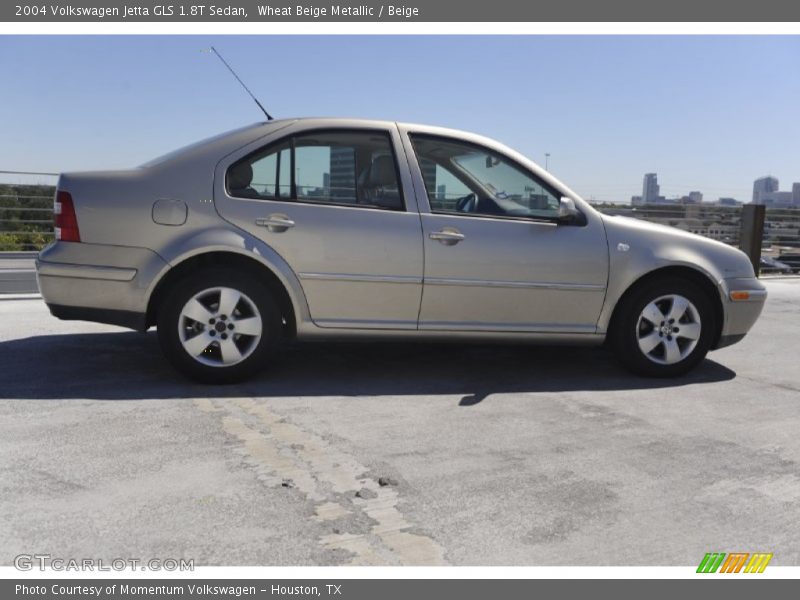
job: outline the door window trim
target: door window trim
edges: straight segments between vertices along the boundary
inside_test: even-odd
[[[228,197],[239,200],[248,200],[260,202],[287,202],[305,205],[316,205],[378,210],[393,212],[408,212],[408,205],[403,187],[397,149],[390,130],[371,128],[334,128],[326,127],[298,131],[284,136],[250,152],[234,161],[225,168],[224,181],[224,190]],[[393,207],[370,204],[317,200],[306,198],[299,198],[297,194],[295,160],[296,138],[303,137],[307,135],[336,134],[340,133],[373,135],[377,134],[386,138],[393,161],[401,206]],[[290,197],[283,197],[277,187],[279,180],[276,176],[276,193],[273,197],[266,196],[257,198],[234,195],[231,191],[228,184],[228,175],[231,170],[244,162],[253,162],[252,158],[260,155],[267,157],[273,149],[278,148],[278,154],[282,153],[281,144],[290,149],[291,180],[290,185]]]

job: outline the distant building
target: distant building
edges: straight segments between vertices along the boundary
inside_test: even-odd
[[[771,207],[778,207],[783,208],[792,206],[793,198],[793,192],[787,191],[773,191],[771,192],[763,192],[759,194],[759,200],[758,204],[762,204]]]
[[[800,207],[800,183],[795,182],[792,187],[792,207]]]
[[[683,218],[673,222],[670,222],[670,225],[682,230],[701,235],[705,235],[707,228],[705,224],[699,219],[695,217],[690,217],[686,218]]]
[[[703,199],[703,194],[699,191],[690,191],[688,195],[690,202],[695,203],[701,203]]]
[[[742,203],[733,198],[729,197],[720,197],[716,203],[722,206],[734,206],[732,207],[738,206]]]
[[[642,200],[642,204],[653,204],[659,202],[659,194],[660,188],[658,184],[656,173],[648,173],[644,175],[643,183]]]
[[[777,178],[770,176],[766,176],[755,180],[753,187],[752,203],[757,204],[765,204],[762,200],[763,195],[777,192],[779,188],[779,182]]]
[[[702,234],[709,238],[728,243],[731,243],[737,239],[739,235],[740,226],[736,225],[716,223],[712,223],[707,226],[706,231]]]
[[[699,218],[703,211],[703,207],[698,203],[689,202],[689,203],[684,204],[684,213],[686,218]]]
[[[712,222],[708,224],[697,218],[687,217],[670,224],[677,228],[706,237],[727,243],[731,243],[737,239],[739,232],[739,225]]]
[[[642,200],[642,196],[638,195],[639,196],[632,196],[631,200],[631,204],[635,206],[641,205],[643,204]]]
[[[331,198],[337,198],[354,201],[356,196],[355,165],[355,153],[352,148],[346,147],[332,146],[330,154],[329,185]]]
[[[446,185],[442,184],[437,186],[437,199],[440,200],[446,200]]]
[[[682,198],[678,197],[666,198],[663,194],[655,197],[649,204],[682,204]]]

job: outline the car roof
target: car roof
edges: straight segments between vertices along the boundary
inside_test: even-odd
[[[391,128],[396,126],[420,132],[445,136],[451,136],[466,140],[502,148],[507,151],[514,152],[494,140],[470,132],[433,126],[384,120],[342,117],[295,117],[258,122],[212,136],[185,146],[147,162],[141,167],[160,167],[173,166],[177,163],[216,159],[259,139],[294,125],[301,124],[305,127],[333,128],[344,127],[363,128],[373,126],[377,128]]]
[[[337,117],[315,116],[313,117],[301,117],[274,119],[253,124],[252,127],[258,127],[273,124],[281,124],[302,123],[306,125],[332,126],[345,127],[349,125],[362,127],[366,126],[387,127],[394,125],[410,129],[446,132],[459,137],[468,137],[480,135],[470,131],[413,122],[405,122],[387,119],[372,119],[353,117]]]

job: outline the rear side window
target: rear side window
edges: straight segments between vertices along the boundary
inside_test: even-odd
[[[292,201],[400,210],[404,208],[396,160],[389,135],[382,132],[348,131],[321,131],[301,134],[272,145],[246,157],[230,167],[226,175],[226,188],[229,195],[241,198]]]

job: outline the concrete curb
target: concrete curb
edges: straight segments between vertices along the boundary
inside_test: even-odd
[[[41,294],[35,293],[0,293],[0,302],[4,301],[23,300],[38,300],[42,299]]]
[[[0,251],[0,259],[34,259],[38,256],[39,252],[35,251]]]
[[[36,277],[36,271],[28,269],[0,269],[0,294],[34,294],[39,292]]]

